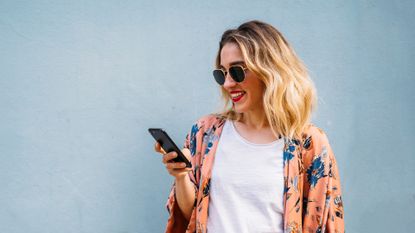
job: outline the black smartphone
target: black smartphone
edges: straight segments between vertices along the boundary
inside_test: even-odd
[[[176,158],[172,159],[174,162],[184,162],[186,165],[186,167],[191,168],[192,166],[190,162],[184,155],[181,151],[169,136],[163,129],[159,128],[149,128],[148,130],[149,132],[153,137],[161,146],[164,150],[164,151],[168,153],[173,151],[177,153],[178,156]]]

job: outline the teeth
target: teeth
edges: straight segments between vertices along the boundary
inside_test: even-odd
[[[245,93],[243,92],[238,92],[240,93],[235,93],[231,94],[232,99],[233,98],[237,98],[243,95]]]

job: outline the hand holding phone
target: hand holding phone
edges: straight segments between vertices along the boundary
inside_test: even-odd
[[[160,145],[166,153],[173,152],[173,151],[177,153],[177,157],[173,159],[172,160],[172,161],[177,162],[184,162],[186,165],[186,167],[191,168],[192,166],[190,162],[177,146],[169,136],[163,129],[157,128],[149,128],[148,130],[149,132],[153,137]]]

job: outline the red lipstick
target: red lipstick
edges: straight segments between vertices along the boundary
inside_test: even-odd
[[[243,91],[232,91],[230,92],[232,101],[235,103],[241,100],[242,98],[245,94],[245,92]]]

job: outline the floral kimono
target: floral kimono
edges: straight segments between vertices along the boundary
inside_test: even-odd
[[[285,145],[283,150],[284,168],[284,233],[322,233],[326,232],[335,233],[344,233],[343,203],[342,202],[340,181],[335,158],[325,133],[320,129],[310,124],[307,130],[303,134],[301,139],[294,139],[284,138]],[[173,184],[167,203],[167,208],[169,215],[166,232],[171,233],[207,233],[207,226],[211,175],[216,150],[224,123],[226,119],[218,115],[210,115],[202,118],[192,127],[191,131],[187,136],[184,146],[191,151],[191,161],[193,170],[189,173],[190,179],[194,185],[196,191],[194,207],[189,221],[183,216],[175,198],[175,184]]]

